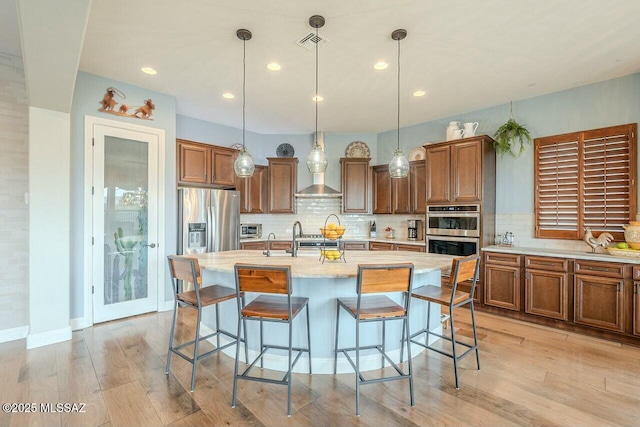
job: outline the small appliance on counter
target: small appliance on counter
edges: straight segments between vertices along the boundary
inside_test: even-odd
[[[241,225],[241,233],[240,238],[244,239],[245,238],[260,238],[262,235],[262,224],[252,223],[245,223]]]
[[[370,228],[369,237],[371,238],[373,238],[377,237],[376,226],[376,225],[375,221],[370,221]]]
[[[418,240],[420,241],[424,239],[424,226],[422,220],[407,220],[408,234],[408,240]]]

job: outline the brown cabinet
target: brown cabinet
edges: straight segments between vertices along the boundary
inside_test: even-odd
[[[633,318],[633,335],[640,335],[640,281],[634,281],[633,284],[634,299],[633,308],[634,315]]]
[[[495,171],[490,169],[494,168],[495,154],[489,154],[489,147],[492,139],[485,135],[454,141],[425,145],[426,155],[426,201],[430,204],[471,203],[483,201],[483,185],[490,192],[495,185]],[[493,156],[489,164],[485,164],[485,157]]]
[[[426,247],[423,245],[417,245],[396,243],[376,242],[369,242],[369,250],[375,250],[398,251],[426,252]]]
[[[368,244],[368,242],[362,241],[355,241],[349,242],[350,241],[345,241],[341,243],[344,250],[367,250],[369,249]]]
[[[575,265],[574,288],[574,323],[581,324],[619,332],[623,332],[625,328],[625,278],[630,278],[630,266],[624,264],[576,260]]]
[[[485,253],[484,258],[484,278],[483,282],[484,290],[484,303],[488,305],[516,311],[519,311],[521,306],[520,299],[520,291],[521,287],[520,282],[521,256],[512,254]]]
[[[292,241],[280,241],[276,240],[270,242],[270,249],[273,250],[283,250],[292,249],[293,245]]]
[[[569,260],[560,258],[525,256],[525,312],[531,314],[543,316],[561,320],[568,320],[569,276]]]
[[[411,198],[410,175],[404,178],[391,178],[387,165],[372,166],[373,214],[407,214],[411,213]]]
[[[178,168],[178,184],[183,184],[230,188],[236,185],[233,165],[238,152],[234,149],[177,139]]]
[[[424,160],[410,162],[410,195],[411,213],[418,214],[424,214],[426,211],[426,165]]]
[[[376,242],[369,242],[369,250],[380,250],[389,251],[394,250],[394,245],[390,243]]]
[[[422,252],[426,252],[426,247],[422,245],[418,245],[400,244],[396,244],[395,246],[395,250],[402,251]]]
[[[237,177],[236,189],[240,192],[240,213],[267,213],[267,197],[268,175],[268,169],[266,166],[256,165],[254,173],[252,177],[244,178]]]
[[[295,203],[295,193],[297,189],[297,168],[298,158],[268,158],[269,165],[268,170],[268,199],[269,213],[295,213],[296,204]]]
[[[342,170],[341,181],[342,203],[342,213],[369,213],[369,182],[370,158],[342,158],[340,161]]]
[[[240,245],[240,249],[245,250],[266,250],[267,246],[267,245],[266,241],[259,241],[257,242],[241,242]]]

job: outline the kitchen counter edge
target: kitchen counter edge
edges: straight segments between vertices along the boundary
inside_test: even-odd
[[[597,261],[630,264],[640,264],[640,258],[630,257],[623,257],[610,255],[606,253],[596,253],[565,250],[558,249],[510,246],[493,245],[481,248],[482,252],[490,252],[507,253],[523,255],[553,257],[571,259],[576,259]]]

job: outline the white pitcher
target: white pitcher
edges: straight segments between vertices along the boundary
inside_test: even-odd
[[[468,122],[463,124],[464,130],[464,136],[466,137],[470,137],[475,136],[475,133],[480,123],[476,122]]]
[[[458,121],[451,121],[448,126],[446,130],[446,141],[449,141],[455,139],[454,135],[455,131],[460,130],[460,122]],[[462,134],[458,133],[458,138],[460,138]]]

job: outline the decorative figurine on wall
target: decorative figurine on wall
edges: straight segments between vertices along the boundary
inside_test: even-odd
[[[102,99],[99,103],[101,107],[98,111],[120,116],[149,120],[154,120],[150,118],[155,107],[155,106],[150,98],[145,100],[143,105],[139,107],[131,107],[123,103],[122,103],[118,109],[114,109],[118,103],[115,99],[116,95],[126,100],[126,95],[121,91],[114,87],[108,87]],[[128,111],[132,108],[135,108],[134,113],[129,115]]]

